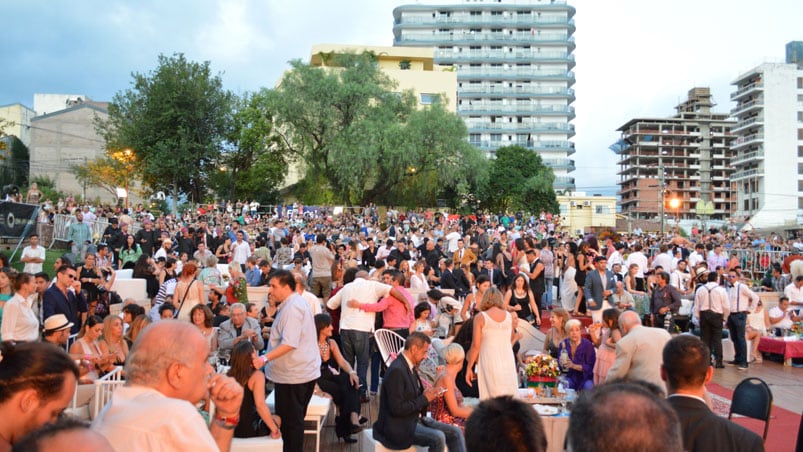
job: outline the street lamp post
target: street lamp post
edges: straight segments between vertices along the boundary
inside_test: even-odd
[[[682,203],[680,199],[676,197],[672,197],[669,201],[669,207],[675,210],[676,216],[676,225],[678,235],[680,233],[679,228],[679,209]]]
[[[114,152],[112,155],[113,158],[124,165],[126,190],[125,199],[125,208],[129,209],[130,187],[130,182],[131,174],[133,171],[133,162],[135,157],[133,151],[128,148]]]

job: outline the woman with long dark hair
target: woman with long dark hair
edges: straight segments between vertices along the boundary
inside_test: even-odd
[[[129,234],[125,238],[125,243],[119,254],[119,259],[118,268],[125,269],[133,269],[140,256],[142,255],[142,250],[139,244],[137,244],[133,235]]]
[[[253,363],[257,357],[256,351],[251,341],[241,341],[233,348],[230,358],[231,367],[226,375],[235,379],[244,389],[243,401],[240,407],[239,423],[234,431],[234,437],[245,438],[263,436],[269,436],[275,439],[280,438],[281,434],[279,427],[281,421],[279,417],[271,414],[265,400],[265,377],[264,373],[255,368]]]
[[[331,396],[339,410],[339,414],[336,418],[336,435],[347,443],[354,443],[358,441],[350,436],[362,429],[361,422],[368,422],[365,418],[360,419],[360,412],[359,379],[356,372],[343,357],[336,342],[331,338],[333,330],[331,318],[328,314],[319,314],[314,317],[318,338],[318,343],[321,359],[321,375],[316,384],[316,391],[319,390]]]

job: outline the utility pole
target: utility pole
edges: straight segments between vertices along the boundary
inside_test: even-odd
[[[660,203],[660,222],[661,240],[663,241],[665,237],[665,198],[666,192],[665,187],[665,183],[664,166],[660,163],[658,167],[659,175]]]

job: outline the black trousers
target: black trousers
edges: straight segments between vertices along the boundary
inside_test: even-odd
[[[306,413],[307,407],[312,396],[316,380],[299,384],[287,384],[275,383],[275,407],[276,413],[282,420],[280,429],[282,435],[284,452],[295,452],[303,450],[304,436],[304,420]]]
[[[704,344],[707,345],[714,355],[716,364],[722,364],[723,359],[722,344],[723,315],[708,310],[700,312],[700,319],[701,339]]]
[[[352,385],[348,374],[342,372],[336,376],[330,373],[324,376],[322,372],[322,376],[318,381],[318,385],[322,391],[331,395],[335,404],[340,408],[340,416],[350,420],[350,413],[360,413],[360,396],[358,390]]]

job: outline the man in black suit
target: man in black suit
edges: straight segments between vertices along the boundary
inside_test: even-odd
[[[71,334],[78,333],[87,315],[88,307],[87,303],[81,293],[81,284],[77,277],[76,269],[71,265],[64,264],[57,269],[56,282],[44,292],[42,304],[43,314],[44,319],[56,314],[64,314],[72,324],[71,330]]]
[[[444,268],[441,275],[440,285],[441,289],[454,290],[457,294],[457,284],[455,280],[453,272],[454,270],[454,264],[452,259],[447,259],[443,262]]]
[[[764,451],[763,441],[759,435],[715,414],[709,409],[704,400],[706,390],[704,385],[712,379],[713,371],[709,361],[710,352],[707,346],[697,337],[683,334],[671,339],[663,348],[663,363],[660,376],[665,380],[669,395],[668,401],[678,415],[683,431],[684,450],[691,452],[719,450],[738,451]]]
[[[430,452],[442,452],[447,445],[450,452],[465,452],[465,442],[459,427],[438,422],[426,416],[428,404],[437,397],[441,397],[445,389],[441,387],[434,387],[424,390],[416,368],[427,355],[431,340],[427,335],[415,331],[406,339],[403,351],[390,366],[385,374],[380,391],[380,399],[378,419],[373,427],[373,437],[387,448],[402,450],[414,445],[428,447]]]
[[[488,259],[484,261],[484,268],[479,273],[487,275],[493,286],[501,290],[503,282],[500,270],[495,268],[492,260]]]

